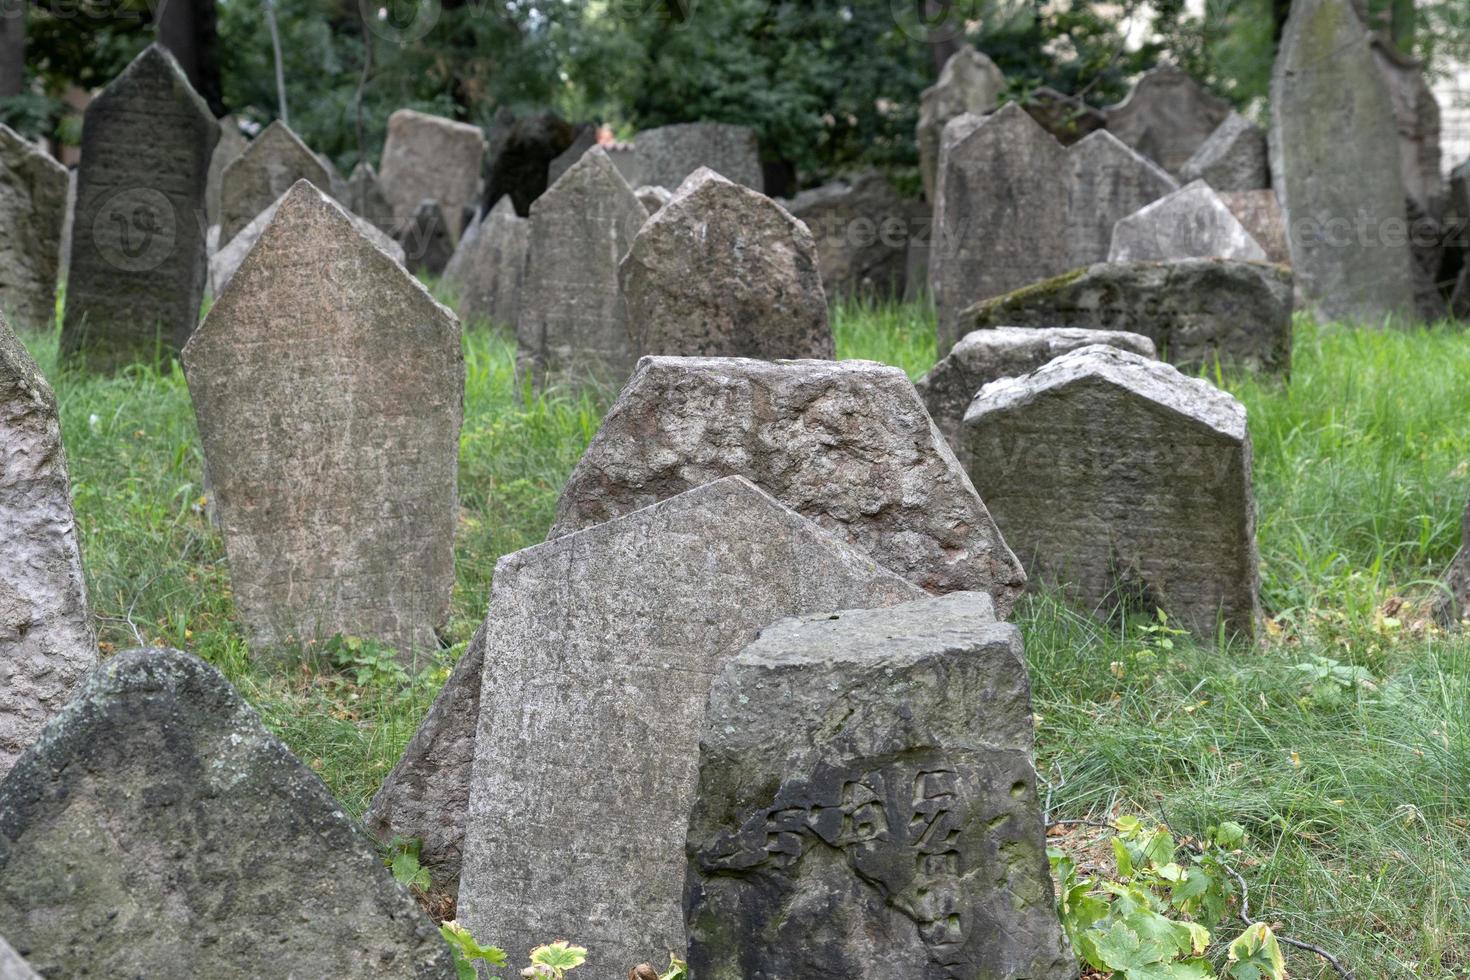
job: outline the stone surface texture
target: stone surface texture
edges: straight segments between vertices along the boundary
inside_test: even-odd
[[[367,222],[386,235],[391,234],[394,224],[393,210],[383,193],[379,179],[372,165],[365,162],[359,162],[354,168],[347,182],[346,196],[342,203],[353,213]]]
[[[490,134],[485,194],[480,212],[485,213],[503,196],[510,196],[517,215],[529,217],[531,204],[549,188],[548,174],[550,162],[571,146],[577,135],[576,128],[549,111],[517,119],[506,110],[500,110]]]
[[[1275,192],[1270,190],[1222,192],[1218,195],[1253,238],[1265,251],[1269,262],[1286,265],[1291,261],[1284,213]]]
[[[1264,262],[1268,255],[1214,190],[1203,179],[1197,181],[1148,205],[1133,214],[1118,221],[1114,228],[1109,257],[1109,262],[1168,261],[1189,258],[1217,258]]]
[[[55,314],[56,293],[61,264],[61,239],[66,216],[69,178],[66,168],[4,124],[0,124],[0,311],[14,324],[37,330],[48,329]]]
[[[453,255],[457,245],[451,223],[438,200],[425,198],[414,210],[405,224],[399,226],[397,239],[404,251],[406,268],[411,272],[424,272],[432,276],[440,276]]]
[[[865,296],[887,299],[902,297],[905,288],[908,245],[916,230],[914,202],[903,199],[882,174],[871,170],[852,179],[801,192],[786,205],[791,214],[806,224],[815,238],[823,288],[828,297]]]
[[[30,966],[4,939],[0,937],[0,980],[41,980],[38,974],[33,971]]]
[[[430,199],[438,202],[448,223],[452,239],[457,240],[462,230],[462,217],[465,207],[475,204],[480,186],[481,169],[486,150],[486,140],[478,126],[401,108],[390,115],[380,168],[380,183],[383,194],[393,209],[395,223],[400,227],[411,221],[423,200]]]
[[[1181,168],[1180,179],[1186,182],[1203,180],[1217,192],[1252,191],[1268,188],[1270,177],[1267,138],[1263,129],[1233,110]]]
[[[258,215],[288,191],[298,180],[306,180],[325,192],[332,193],[331,174],[321,161],[285,123],[277,120],[266,127],[224,171],[221,180],[220,243],[228,243]]]
[[[234,116],[226,116],[218,120],[220,135],[211,157],[206,184],[206,209],[207,221],[210,226],[218,225],[220,221],[223,171],[241,155],[249,143],[249,139],[242,133]]]
[[[668,125],[638,132],[635,143],[641,184],[652,184],[672,189],[678,188],[687,177],[702,167],[707,167],[729,180],[761,192],[764,188],[757,133],[749,127],[729,124],[700,122]]]
[[[1230,115],[1230,104],[1206,90],[1188,74],[1177,67],[1165,65],[1151,70],[1140,78],[1124,101],[1103,110],[1109,132],[1171,173],[1178,174],[1195,153]]]
[[[941,134],[948,120],[965,113],[984,115],[994,110],[1006,86],[1005,76],[989,57],[966,44],[959,48],[945,63],[935,84],[921,93],[916,135],[922,184],[926,198],[932,202],[937,192],[937,174]]]
[[[470,225],[445,270],[444,279],[458,290],[458,312],[462,320],[485,318],[498,325],[514,328],[518,320],[526,274],[531,222],[517,216],[509,196],[501,198],[486,216],[478,218]]]
[[[673,193],[669,189],[654,185],[643,185],[635,188],[635,194],[651,216],[672,199]]]
[[[1436,603],[1433,611],[1436,621],[1447,628],[1454,626],[1470,614],[1470,504],[1467,504],[1462,521],[1462,544],[1446,572],[1443,582],[1443,592]]]

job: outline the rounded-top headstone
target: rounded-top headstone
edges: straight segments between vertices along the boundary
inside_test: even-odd
[[[416,210],[425,198],[438,201],[443,210],[453,241],[462,233],[462,216],[466,207],[474,203],[479,188],[486,143],[483,132],[477,126],[407,109],[400,109],[389,117],[380,170],[381,189],[392,208],[396,225],[404,226],[414,219]]]

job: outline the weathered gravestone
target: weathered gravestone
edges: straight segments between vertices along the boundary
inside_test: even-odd
[[[1444,203],[1445,184],[1442,167],[1441,135],[1442,127],[1440,107],[1425,75],[1425,63],[1398,50],[1392,40],[1380,34],[1370,37],[1374,59],[1387,87],[1399,139],[1400,169],[1406,195],[1425,213],[1438,214]]]
[[[1188,182],[1204,179],[1216,192],[1249,191],[1263,189],[1269,186],[1270,175],[1266,134],[1262,129],[1238,113],[1232,111],[1180,170],[1180,180]]]
[[[1074,980],[1078,970],[1056,914],[1032,756],[1033,717],[1020,633],[1013,625],[994,623],[984,594],[956,593],[881,609],[822,613],[776,622],[723,668],[712,684],[700,748],[699,782],[687,837],[686,910],[691,974],[712,980],[776,977],[937,980],[959,976]]]
[[[380,169],[381,190],[393,209],[395,221],[400,227],[412,221],[423,199],[439,201],[453,239],[457,240],[462,230],[462,211],[475,202],[480,184],[481,168],[486,149],[485,137],[478,126],[401,108],[390,116]]]
[[[1406,228],[1406,210],[1392,102],[1369,45],[1368,36],[1350,0],[1297,0],[1292,5],[1273,70],[1271,156],[1273,185],[1287,215],[1292,263],[1300,291],[1316,313],[1329,318],[1373,322],[1389,315],[1412,316],[1414,309],[1414,281]]]
[[[970,332],[915,385],[934,423],[965,466],[961,424],[965,411],[982,386],[992,381],[1022,375],[1038,368],[1064,353],[1088,345],[1105,344],[1151,358],[1157,357],[1155,346],[1147,337],[1126,331],[1063,327],[1039,328],[999,327]]]
[[[380,182],[372,165],[366,162],[359,162],[354,168],[347,182],[346,199],[342,202],[355,214],[371,224],[381,232],[391,233],[394,223],[393,211],[382,191]]]
[[[61,164],[8,127],[0,123],[0,309],[13,323],[36,329],[48,329],[55,314],[56,289],[61,265],[61,241],[67,206],[68,172]]]
[[[1244,407],[1230,395],[1199,379],[1187,378],[1169,365],[1099,344],[1071,351],[1028,375],[985,385],[967,411],[963,425],[972,476],[1033,578],[1057,587],[1087,609],[1107,615],[1119,606],[1148,615],[1162,608],[1173,621],[1201,636],[1214,636],[1219,622],[1231,633],[1253,638],[1257,615],[1257,568],[1249,438]]]
[[[618,286],[618,267],[648,214],[600,146],[587,151],[532,207],[526,278],[517,322],[518,368],[540,386],[557,381],[619,385],[626,379],[636,360],[630,339],[624,301]]]
[[[571,145],[549,163],[547,171],[548,186],[555,183],[565,171],[593,146],[598,145],[598,129],[596,125],[584,123],[577,127],[577,134]]]
[[[1433,608],[1435,619],[1443,626],[1452,627],[1470,613],[1470,505],[1467,505],[1462,521],[1461,533],[1462,544],[1446,572],[1443,582],[1443,591]]]
[[[32,359],[0,316],[0,776],[5,773],[67,699],[98,657],[91,625],[55,396]]]
[[[1267,254],[1213,189],[1201,179],[1150,204],[1117,222],[1114,228],[1109,255],[1109,262],[1168,261],[1189,258],[1222,258],[1243,261],[1267,261]]]
[[[1252,237],[1266,252],[1268,261],[1279,264],[1291,264],[1285,217],[1275,192],[1268,190],[1223,192],[1218,195]]]
[[[77,694],[0,784],[0,930],[42,975],[84,978],[149,977],[350,977],[437,980],[456,976],[449,950],[406,890],[394,882],[368,837],[348,818],[322,781],[266,730],[259,717],[215,669],[193,656],[170,650],[133,650],[109,659],[89,675]]]
[[[1167,65],[1150,70],[1140,78],[1125,100],[1104,110],[1108,130],[1125,143],[1176,175],[1230,114],[1230,103],[1207,91],[1187,73],[1176,67]]]
[[[587,968],[595,976],[621,975],[628,965],[685,949],[681,899],[686,829],[697,777],[698,745],[710,682],[722,665],[763,627],[782,617],[837,608],[887,606],[922,596],[919,590],[739,478],[708,484],[619,519],[505,557],[497,565],[488,613],[482,698],[458,907],[460,921],[476,936],[492,936],[507,949],[526,949],[553,936],[574,936],[590,950]]]
[[[38,974],[33,971],[28,963],[8,944],[4,938],[0,936],[0,980],[41,980]]]
[[[959,313],[974,301],[987,299],[1107,257],[1114,223],[1177,188],[1173,178],[1105,132],[1097,132],[1066,148],[1012,102],[989,117],[961,116],[949,122],[941,148],[941,169],[928,276],[938,311],[938,351],[942,357],[965,332]]]
[[[935,84],[921,93],[916,136],[922,183],[926,198],[932,202],[937,191],[937,174],[941,134],[948,120],[965,113],[984,115],[994,110],[1006,86],[1005,76],[989,57],[965,44],[959,48],[945,63]]]
[[[526,271],[530,231],[529,221],[516,215],[509,196],[500,199],[487,215],[476,219],[469,227],[445,270],[444,279],[458,289],[458,312],[462,320],[485,318],[498,325],[514,327],[518,320]]]
[[[649,357],[642,360],[564,487],[549,539],[606,521],[722,476],[741,475],[917,585],[934,592],[969,590],[991,592],[1001,616],[1007,615],[1025,582],[1020,568],[902,370],[866,361],[792,361],[775,363],[744,359]]]
[[[702,122],[670,125],[638,132],[635,145],[642,183],[653,184],[672,189],[680,186],[687,177],[702,167],[707,167],[729,180],[760,192],[764,188],[757,136],[754,130],[746,126]]]
[[[237,159],[249,144],[249,140],[241,133],[237,120],[231,115],[218,120],[220,135],[212,154],[206,181],[206,208],[207,222],[211,227],[220,223],[223,171]]]
[[[673,193],[666,188],[654,185],[643,185],[635,188],[635,194],[650,216],[655,213],[672,199]]]
[[[1290,369],[1293,287],[1291,271],[1281,266],[1210,259],[1192,259],[1163,263],[1108,263],[1077,270],[966,309],[961,320],[969,330],[1002,326],[1037,327],[1067,326],[1132,331],[1150,338],[1165,361],[1193,370],[1223,362],[1256,370],[1285,373]]]
[[[328,193],[332,190],[331,174],[318,158],[285,123],[277,120],[266,127],[224,171],[221,181],[220,245],[226,245],[257,216],[288,191],[301,179]]]
[[[207,273],[204,215],[207,171],[220,129],[202,99],[190,87],[179,65],[165,49],[151,44],[89,104],[84,114],[81,155],[61,345],[62,354],[95,369],[109,369],[138,361],[154,362],[183,346],[197,321]]]
[[[434,276],[442,274],[457,247],[450,221],[438,200],[424,199],[414,210],[408,220],[397,228],[397,239],[404,251],[406,268],[411,272],[423,271]]]
[[[834,356],[833,340],[813,236],[805,225],[766,195],[730,181],[708,168],[699,168],[684,181],[669,202],[641,226],[618,270],[625,311],[634,353],[774,359]]]
[[[341,634],[379,641],[406,657],[436,647],[435,629],[445,623],[453,580],[453,536],[457,511],[456,477],[464,377],[458,322],[411,275],[358,231],[344,210],[305,181],[294,186],[182,355],[221,526],[236,605],[254,651]]]
[[[908,242],[914,229],[914,205],[903,199],[882,174],[871,170],[847,182],[838,182],[801,192],[787,204],[790,213],[807,225],[815,239],[823,289],[828,297],[863,295],[884,298],[900,298],[904,291]]]

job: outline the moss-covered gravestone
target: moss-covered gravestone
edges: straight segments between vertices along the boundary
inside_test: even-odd
[[[37,330],[49,329],[55,314],[56,292],[61,260],[60,249],[67,208],[68,176],[66,169],[43,150],[31,144],[10,128],[0,123],[0,309],[13,323]]]

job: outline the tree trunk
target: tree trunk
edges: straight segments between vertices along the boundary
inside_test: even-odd
[[[0,0],[0,98],[18,95],[22,92],[25,70],[25,42],[26,0]]]
[[[226,115],[226,108],[223,103],[219,61],[219,46],[215,0],[163,0],[157,11],[156,33],[158,41],[174,55],[195,89],[205,100],[216,117]]]
[[[928,33],[927,43],[930,59],[931,75],[937,78],[947,61],[960,47],[964,40],[962,15],[954,0],[915,0],[917,14],[921,23],[925,25]]]

